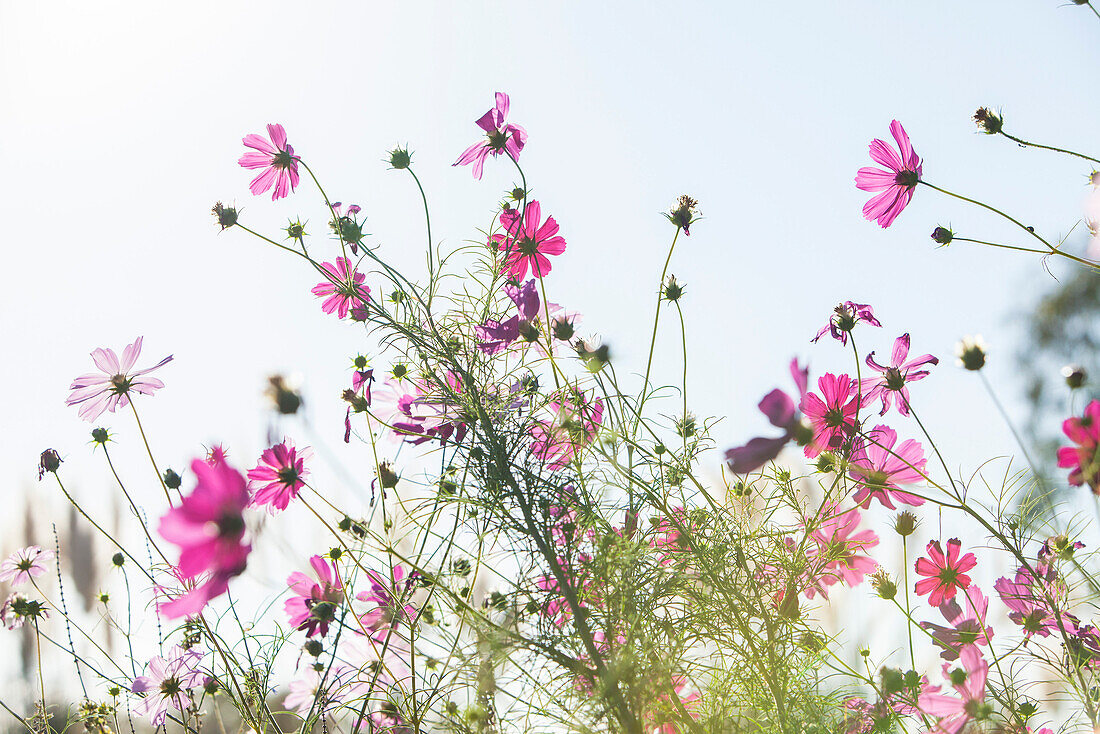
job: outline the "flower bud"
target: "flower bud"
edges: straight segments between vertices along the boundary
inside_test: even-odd
[[[56,473],[62,460],[58,454],[54,449],[47,449],[41,453],[40,458],[38,477],[40,481],[46,472]]]
[[[287,232],[287,238],[293,240],[301,242],[306,234],[303,223],[297,220],[288,223],[288,226],[283,229]]]
[[[954,239],[954,233],[949,227],[937,226],[932,232],[931,237],[935,242],[941,245],[948,245]]]
[[[986,107],[981,107],[973,114],[973,119],[981,131],[987,134],[996,134],[1001,132],[1003,127],[1003,119]]]
[[[896,596],[897,590],[896,584],[891,580],[884,569],[880,568],[871,576],[871,584],[877,594],[883,599],[890,600]]]
[[[125,556],[120,552],[116,552],[112,557],[112,562],[113,566],[118,567],[122,567],[125,562]]]
[[[181,485],[181,476],[169,467],[164,473],[163,480],[166,486],[170,489],[178,489]]]
[[[978,371],[986,365],[987,346],[981,336],[977,335],[973,337],[964,337],[956,346],[957,365],[971,371]]]
[[[234,207],[230,207],[224,206],[219,200],[212,209],[212,212],[223,231],[228,228],[235,225],[238,220],[238,210]]]
[[[397,474],[392,470],[391,465],[388,461],[382,461],[377,468],[377,477],[379,482],[384,489],[391,489],[397,486],[399,478]]]
[[[515,187],[510,193],[510,198],[517,202],[522,201],[526,196],[526,192],[524,188],[520,187]]]
[[[471,569],[470,562],[466,559],[459,558],[452,561],[451,568],[453,573],[458,576],[464,578],[470,573]]]
[[[1072,389],[1077,389],[1084,385],[1087,380],[1087,373],[1084,368],[1079,365],[1068,365],[1062,368],[1061,373],[1068,387]]]
[[[668,278],[663,286],[662,293],[663,298],[670,302],[675,302],[679,300],[685,291],[683,285],[678,282],[674,274],[670,274]]]
[[[411,154],[407,147],[397,147],[389,152],[389,163],[393,169],[401,170],[409,168],[411,161]]]
[[[104,444],[110,440],[109,432],[104,428],[100,427],[92,430],[91,434],[93,442],[100,444]]]
[[[909,511],[903,511],[897,515],[894,526],[895,532],[901,536],[906,537],[914,533],[918,523],[915,514]]]
[[[266,391],[267,396],[271,399],[276,409],[280,414],[289,415],[295,414],[302,405],[302,398],[299,392],[290,387],[283,375],[274,375],[268,378],[269,386]]]

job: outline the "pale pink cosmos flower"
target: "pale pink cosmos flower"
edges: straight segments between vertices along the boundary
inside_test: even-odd
[[[181,547],[180,558],[176,571],[183,581],[203,579],[203,583],[182,595],[160,605],[160,611],[170,618],[198,614],[210,600],[227,591],[229,580],[244,571],[251,546],[242,542],[246,528],[243,512],[251,501],[244,476],[223,461],[213,466],[201,460],[194,460],[190,466],[198,481],[194,490],[177,506],[169,510],[160,520],[159,533],[167,540]]]
[[[864,554],[879,543],[879,537],[871,530],[858,530],[861,520],[860,512],[854,508],[842,513],[838,512],[835,506],[825,508],[825,518],[810,535],[816,546],[807,553],[814,571],[809,576],[809,584],[805,590],[806,597],[812,599],[817,592],[828,599],[826,587],[841,582],[850,587],[861,584],[866,574],[873,573],[879,565],[876,561]]]
[[[0,582],[7,582],[13,586],[20,586],[31,581],[32,577],[40,577],[48,571],[46,563],[54,559],[55,555],[53,551],[43,549],[37,545],[31,545],[18,550],[0,563]]]
[[[923,714],[939,718],[927,734],[959,734],[970,720],[987,716],[992,711],[983,711],[986,685],[989,666],[976,646],[968,646],[962,649],[959,657],[962,667],[953,670],[948,662],[943,665],[944,676],[951,682],[959,697],[950,696],[936,692],[923,693],[918,700],[918,707]]]
[[[322,674],[311,667],[306,668],[288,683],[288,692],[283,704],[286,710],[295,712],[304,719],[312,712],[323,716],[331,714],[344,702],[348,700],[350,692],[348,682],[354,671],[344,664],[336,663],[326,671],[326,675],[322,679]]]
[[[97,348],[91,354],[94,363],[101,372],[85,374],[75,379],[70,387],[72,391],[65,404],[69,406],[81,405],[78,415],[89,422],[96,420],[105,411],[115,412],[118,407],[128,407],[131,393],[151,394],[164,386],[162,380],[144,376],[165,365],[174,358],[170,355],[151,367],[135,371],[132,370],[140,354],[142,346],[142,336],[138,338],[124,349],[121,361],[113,350],[106,348]]]
[[[900,151],[900,155],[887,143],[879,139],[873,140],[870,145],[871,159],[890,170],[868,167],[860,168],[855,179],[856,187],[864,191],[881,192],[868,201],[863,208],[863,214],[866,219],[877,222],[884,228],[889,227],[912,199],[913,191],[921,180],[922,168],[921,160],[914,151],[908,136],[900,123],[894,119],[889,127]]]
[[[590,401],[585,394],[575,388],[571,388],[551,402],[549,406],[555,416],[553,421],[537,421],[529,431],[533,439],[531,449],[535,457],[545,462],[552,471],[564,468],[583,448],[592,442],[603,420],[604,404],[600,397]]]
[[[500,221],[506,232],[492,235],[490,243],[504,254],[503,272],[517,282],[524,279],[529,269],[534,277],[544,277],[550,273],[552,268],[548,255],[557,256],[565,251],[567,242],[558,234],[559,227],[554,218],[549,215],[540,225],[541,207],[539,201],[531,201],[526,204],[522,218],[517,209],[506,209],[500,215]]]
[[[975,585],[964,591],[964,605],[960,604],[958,598],[946,601],[938,607],[950,627],[928,622],[921,622],[920,626],[931,633],[934,643],[942,648],[941,657],[946,660],[951,661],[958,659],[960,651],[968,645],[988,646],[994,634],[992,627],[986,625],[989,601]]]
[[[132,709],[135,714],[148,717],[154,726],[164,725],[169,708],[182,711],[192,706],[189,690],[203,685],[206,676],[199,668],[204,654],[194,650],[187,650],[177,645],[169,649],[165,657],[155,656],[148,662],[148,674],[134,678],[131,690],[135,693],[144,693],[145,697]]]
[[[895,398],[898,412],[904,416],[909,416],[909,393],[907,387],[908,383],[920,380],[929,375],[929,370],[919,368],[929,365],[938,365],[939,359],[929,353],[908,361],[910,336],[906,333],[896,339],[893,347],[890,366],[883,366],[874,360],[874,350],[867,355],[865,361],[870,368],[882,374],[882,378],[874,384],[867,396],[868,403],[880,397],[883,404],[879,415],[884,415],[890,408]]]
[[[505,123],[510,104],[509,95],[498,91],[495,96],[495,106],[475,122],[486,134],[486,140],[473,144],[463,152],[453,166],[473,164],[473,176],[478,179],[482,178],[484,163],[488,156],[498,156],[505,152],[517,161],[527,139],[527,133],[521,126]]]
[[[807,457],[815,457],[824,451],[838,449],[854,435],[857,415],[860,406],[858,382],[846,374],[838,376],[827,372],[817,380],[821,395],[811,392],[804,393],[801,402],[801,410],[812,426],[814,437],[804,450]]]
[[[930,558],[920,557],[915,563],[915,569],[918,575],[925,577],[915,583],[915,592],[919,595],[929,594],[929,603],[933,606],[939,606],[946,601],[954,598],[958,589],[968,589],[972,583],[970,578],[965,572],[977,566],[977,559],[973,553],[961,555],[961,541],[955,537],[947,541],[948,550],[945,555],[939,541],[935,540],[928,543],[926,550]]]
[[[244,154],[239,160],[239,165],[248,169],[265,169],[251,181],[250,190],[255,195],[259,195],[274,187],[272,194],[272,201],[285,197],[296,188],[299,182],[298,163],[299,159],[294,153],[293,147],[288,144],[284,128],[279,124],[267,124],[267,130],[270,141],[257,134],[249,134],[243,138],[244,145],[254,150]]]
[[[287,584],[295,595],[285,602],[284,608],[291,624],[298,630],[305,630],[307,638],[317,634],[323,637],[327,634],[330,624],[335,621],[336,612],[343,600],[343,586],[333,566],[321,556],[315,555],[309,560],[316,576],[316,580],[301,572],[293,572],[287,579]]]
[[[372,608],[359,617],[363,625],[371,630],[376,638],[383,639],[389,631],[405,621],[413,622],[418,614],[416,607],[409,602],[413,588],[415,574],[406,575],[405,569],[399,563],[392,567],[389,580],[374,571],[368,571],[366,576],[371,588],[356,595],[357,600],[373,604]]]
[[[273,514],[286,508],[304,485],[303,478],[310,473],[305,467],[305,460],[313,454],[309,448],[296,449],[288,439],[269,448],[262,453],[259,464],[248,472],[249,484],[253,491],[251,502],[252,506],[266,506],[269,513]]]
[[[323,263],[322,268],[331,276],[331,280],[326,280],[313,287],[311,291],[314,295],[326,298],[322,303],[323,312],[329,314],[336,313],[340,319],[346,318],[353,307],[361,307],[369,298],[370,289],[362,284],[365,280],[366,276],[355,269],[348,258],[338,257],[335,264]]]
[[[867,510],[873,497],[888,509],[896,509],[894,501],[911,506],[918,506],[924,503],[924,499],[899,489],[899,485],[923,482],[926,461],[921,444],[913,439],[908,439],[897,445],[897,432],[885,425],[878,425],[867,434],[856,442],[849,464],[849,476],[859,484],[852,500]]]

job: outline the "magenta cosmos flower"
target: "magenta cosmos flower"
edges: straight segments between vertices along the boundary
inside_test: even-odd
[[[0,582],[7,582],[14,586],[20,586],[31,581],[32,577],[40,577],[48,570],[46,563],[54,559],[55,555],[53,551],[43,550],[39,545],[30,545],[14,552],[0,564]]]
[[[556,414],[553,422],[539,421],[529,430],[533,439],[531,450],[537,458],[547,463],[548,468],[555,470],[563,468],[586,446],[592,442],[602,422],[605,405],[600,397],[590,402],[583,393],[575,389],[570,389],[567,394],[552,401],[549,408]]]
[[[489,242],[505,255],[502,271],[516,281],[522,280],[530,269],[534,277],[544,277],[550,273],[552,267],[547,255],[558,256],[566,250],[566,241],[558,234],[559,226],[551,215],[540,226],[541,208],[539,201],[531,201],[526,205],[522,218],[517,209],[506,209],[500,215],[500,221],[508,234],[496,233]]]
[[[951,682],[959,697],[937,693],[923,693],[918,700],[918,706],[922,714],[939,717],[929,734],[958,734],[971,719],[988,716],[991,711],[983,711],[986,685],[989,666],[976,646],[966,646],[958,656],[963,667],[953,670],[948,662],[943,665],[944,676]]]
[[[146,695],[133,709],[133,713],[142,716],[148,716],[154,726],[164,725],[169,708],[182,711],[193,705],[188,691],[204,684],[206,676],[198,667],[204,655],[196,650],[187,650],[177,645],[169,649],[165,657],[155,656],[148,662],[148,674],[134,678],[131,691]]]
[[[784,434],[778,438],[755,437],[746,444],[727,450],[725,457],[730,471],[737,474],[747,474],[755,471],[777,457],[782,449],[793,439],[802,446],[812,440],[812,431],[802,422],[802,417],[794,400],[782,390],[776,389],[765,395],[757,407],[768,419],[772,425],[784,430]],[[808,368],[799,367],[797,359],[793,359],[788,367],[798,390],[800,400],[805,397],[808,385]]]
[[[249,485],[253,490],[251,504],[255,506],[265,505],[271,514],[285,509],[304,485],[303,478],[309,473],[305,466],[305,460],[311,456],[309,448],[298,450],[285,438],[284,441],[264,451],[257,466],[248,472]]]
[[[825,509],[826,518],[810,535],[817,546],[808,553],[814,573],[808,575],[810,583],[805,591],[806,597],[812,599],[817,592],[828,599],[826,586],[841,582],[850,587],[860,584],[866,574],[873,573],[878,566],[876,561],[864,554],[879,543],[879,537],[871,530],[858,530],[861,520],[859,511],[855,508],[840,514],[835,507]]]
[[[335,264],[323,262],[322,266],[332,279],[324,281],[313,287],[311,291],[314,295],[326,298],[322,303],[323,312],[329,314],[336,313],[340,319],[346,318],[350,310],[363,306],[369,299],[370,288],[362,285],[366,276],[355,269],[348,258],[338,257]]]
[[[367,571],[367,578],[371,588],[355,596],[357,600],[375,605],[361,616],[360,620],[364,626],[372,631],[372,636],[380,640],[385,638],[392,629],[404,621],[413,622],[418,614],[416,607],[408,603],[412,593],[415,574],[406,575],[404,568],[399,564],[393,566],[390,580],[386,580],[379,574],[373,571]]]
[[[497,91],[495,107],[486,112],[476,123],[486,134],[486,140],[473,144],[463,152],[453,166],[473,164],[473,176],[478,179],[482,178],[484,164],[487,157],[491,155],[495,157],[507,152],[512,158],[517,160],[527,140],[527,133],[521,126],[505,123],[510,104],[509,95]]]
[[[967,589],[971,583],[971,578],[964,573],[977,565],[977,560],[972,552],[960,557],[962,542],[955,537],[947,541],[948,550],[945,556],[939,541],[930,541],[926,549],[930,558],[919,558],[915,563],[915,569],[918,575],[926,577],[916,582],[914,591],[919,595],[929,594],[929,603],[933,606],[939,606],[946,601],[954,598],[958,589]]]
[[[884,415],[890,408],[896,398],[897,411],[904,416],[909,415],[909,396],[907,384],[924,378],[929,375],[929,371],[920,368],[926,365],[938,365],[939,359],[929,353],[907,361],[910,345],[910,334],[904,334],[895,340],[889,366],[883,366],[875,361],[873,351],[866,356],[865,362],[872,369],[882,374],[880,381],[874,384],[867,396],[868,402],[872,402],[877,398],[881,398],[882,404],[880,415]]]
[[[336,613],[343,600],[343,586],[334,568],[321,556],[315,555],[309,560],[316,576],[316,580],[301,572],[294,572],[287,579],[287,584],[296,595],[286,601],[284,607],[290,622],[297,630],[305,630],[307,638],[318,634],[323,637],[327,634],[330,624],[335,621]]]
[[[838,376],[826,372],[818,381],[821,396],[809,391],[803,397],[801,403],[802,412],[810,422],[813,428],[814,438],[805,448],[806,457],[814,457],[826,450],[837,450],[854,434],[859,405],[858,382],[846,374]]]
[[[881,192],[869,200],[863,208],[863,216],[870,221],[876,221],[884,228],[889,227],[912,199],[913,192],[921,179],[922,168],[921,160],[913,150],[908,136],[900,123],[894,119],[889,127],[900,151],[900,155],[887,143],[879,139],[873,140],[869,147],[871,159],[890,170],[868,167],[860,168],[854,180],[858,189],[870,192]]]
[[[267,130],[270,141],[257,134],[249,134],[243,138],[244,145],[254,150],[244,154],[239,160],[239,165],[248,169],[265,169],[251,181],[250,190],[255,195],[259,195],[274,187],[272,194],[272,201],[285,197],[296,188],[299,182],[298,164],[299,158],[295,156],[293,147],[288,144],[284,128],[279,124],[267,124]]]
[[[1100,494],[1100,400],[1093,400],[1085,409],[1083,416],[1070,418],[1063,422],[1063,432],[1076,446],[1061,447],[1057,453],[1059,467],[1071,469],[1068,480],[1071,485],[1078,486],[1087,483],[1095,494]]]
[[[876,327],[881,327],[881,324],[874,315],[872,306],[864,304],[858,304],[851,301],[846,301],[836,306],[826,325],[819,330],[811,342],[815,343],[823,336],[828,333],[843,345],[847,346],[848,333],[852,331],[859,322],[864,322]]]
[[[170,355],[151,367],[135,371],[131,371],[140,355],[143,337],[139,337],[124,349],[121,361],[113,350],[106,348],[97,348],[91,354],[94,363],[101,372],[85,374],[75,379],[70,387],[72,391],[65,404],[69,406],[81,405],[78,415],[91,423],[106,411],[115,412],[118,407],[125,408],[129,403],[131,393],[151,394],[165,385],[158,379],[144,376],[165,365],[174,358]]]
[[[957,660],[962,649],[969,645],[988,646],[995,632],[986,623],[989,601],[975,585],[964,592],[961,605],[958,598],[946,601],[938,608],[950,627],[928,622],[921,622],[920,626],[931,633],[935,645],[942,647],[941,657],[947,661]]]
[[[180,546],[180,559],[176,570],[181,579],[187,581],[203,577],[202,583],[184,594],[160,605],[160,611],[170,618],[197,614],[211,600],[227,591],[229,580],[243,572],[251,546],[242,543],[246,528],[243,512],[250,500],[245,478],[224,461],[211,465],[201,460],[193,460],[191,468],[198,481],[192,492],[160,519],[159,532],[166,540]]]
[[[897,446],[897,432],[885,425],[878,425],[857,443],[850,458],[849,475],[859,485],[852,500],[866,510],[869,506],[872,498],[877,499],[886,509],[895,509],[894,501],[911,506],[920,506],[925,499],[900,490],[899,485],[923,482],[926,461],[921,444],[913,439],[908,439]]]

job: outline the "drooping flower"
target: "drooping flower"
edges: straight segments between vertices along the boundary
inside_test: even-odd
[[[263,452],[257,466],[248,472],[249,485],[253,491],[251,502],[253,506],[265,506],[271,514],[285,509],[304,485],[303,478],[310,473],[305,467],[305,460],[311,456],[311,451],[307,448],[298,450],[288,440],[284,441],[271,447]]]
[[[330,227],[340,240],[349,246],[353,254],[358,254],[358,250],[366,234],[363,230],[362,225],[357,216],[362,210],[360,206],[356,204],[347,205],[346,211],[342,202],[333,202],[332,207],[335,218],[329,223]]]
[[[295,595],[286,601],[284,607],[290,622],[297,630],[305,630],[307,638],[318,634],[323,637],[327,634],[330,624],[335,621],[337,611],[343,600],[343,586],[334,569],[322,556],[315,555],[310,558],[310,563],[316,575],[316,580],[301,572],[293,572],[287,579],[287,584]]]
[[[364,305],[369,300],[370,288],[363,285],[366,276],[355,269],[348,258],[338,257],[335,264],[324,262],[321,267],[329,274],[331,280],[325,280],[312,288],[311,292],[316,296],[326,298],[322,303],[323,312],[329,314],[336,313],[340,319],[346,318],[350,310]]]
[[[889,227],[912,199],[913,191],[921,180],[922,170],[921,160],[914,151],[909,138],[901,124],[895,120],[889,126],[901,155],[884,141],[879,139],[873,140],[869,147],[871,159],[890,170],[868,167],[860,168],[855,179],[856,186],[861,190],[871,192],[881,192],[869,200],[863,208],[863,216],[870,221],[876,221],[884,228]]]
[[[925,499],[900,490],[899,485],[923,482],[926,461],[921,444],[913,439],[908,439],[897,445],[897,432],[885,425],[878,425],[865,436],[857,440],[849,463],[849,475],[858,485],[852,500],[865,509],[869,507],[872,498],[877,499],[886,509],[896,509],[894,501],[911,506],[920,506]]]
[[[148,674],[133,679],[131,690],[135,693],[144,693],[144,697],[132,710],[136,715],[148,717],[154,726],[164,725],[169,708],[182,712],[193,705],[188,691],[203,685],[206,676],[199,668],[204,654],[193,649],[187,650],[177,645],[168,650],[165,657],[155,656],[148,662]]]
[[[31,545],[18,550],[0,563],[0,582],[7,582],[13,586],[20,586],[31,581],[32,577],[40,577],[48,571],[46,563],[55,558],[55,552],[48,550],[43,550],[39,545]]]
[[[1057,455],[1059,467],[1071,469],[1068,480],[1071,485],[1078,486],[1086,483],[1091,487],[1094,494],[1100,494],[1100,400],[1092,400],[1085,409],[1082,417],[1072,417],[1063,422],[1063,433],[1076,445],[1059,448]]]
[[[265,169],[250,182],[250,190],[255,195],[259,195],[274,187],[272,194],[272,201],[285,197],[296,188],[299,182],[298,163],[299,159],[294,153],[293,147],[288,144],[284,128],[279,124],[267,124],[267,130],[270,141],[257,134],[250,134],[243,138],[244,145],[254,150],[244,154],[239,160],[239,165],[248,169]]]
[[[522,217],[517,209],[507,209],[500,214],[500,221],[506,232],[493,234],[489,242],[505,255],[501,271],[517,282],[525,278],[529,269],[536,278],[548,276],[552,268],[548,255],[557,256],[565,251],[567,242],[558,234],[559,226],[551,215],[541,223],[541,204],[534,200],[527,203]]]
[[[531,449],[536,458],[547,463],[548,468],[555,470],[563,468],[586,446],[592,442],[603,420],[604,404],[601,398],[590,401],[582,392],[574,388],[569,388],[548,404],[555,417],[553,421],[537,421],[529,431],[533,439]]]
[[[872,307],[866,304],[858,304],[851,301],[847,301],[837,305],[825,326],[820,329],[811,341],[815,343],[823,336],[828,333],[843,345],[847,346],[848,333],[852,331],[858,323],[863,322],[876,327],[881,327],[881,324],[874,315]]]
[[[43,601],[31,599],[18,592],[12,592],[0,608],[0,623],[10,631],[23,627],[27,620],[35,620],[49,617],[48,611]]]
[[[243,512],[250,500],[245,478],[223,460],[213,465],[195,459],[190,466],[198,484],[192,492],[160,519],[159,532],[164,538],[180,547],[180,559],[176,569],[181,579],[185,581],[204,577],[202,583],[185,593],[160,605],[161,612],[170,618],[197,614],[211,600],[228,590],[228,581],[244,571],[251,546],[242,543],[246,528]]]
[[[495,96],[495,106],[475,122],[486,133],[486,139],[472,145],[463,152],[453,166],[473,164],[472,172],[475,179],[481,179],[486,158],[491,155],[495,157],[506,152],[512,158],[517,160],[527,140],[527,132],[520,126],[506,122],[510,104],[509,95],[498,91]]]
[[[534,322],[538,318],[541,304],[535,279],[529,279],[521,288],[511,284],[504,285],[505,294],[513,301],[517,309],[517,314],[503,322],[492,319],[487,320],[485,324],[475,327],[475,332],[482,341],[478,346],[481,351],[490,355],[495,355],[508,348],[513,342],[522,337],[527,341],[538,341],[540,334]]]
[[[965,572],[977,566],[977,559],[973,553],[968,553],[960,557],[961,549],[961,541],[955,537],[947,541],[947,554],[945,555],[938,540],[930,541],[926,548],[929,558],[922,557],[916,560],[915,569],[918,575],[926,577],[916,582],[914,591],[919,595],[929,594],[929,603],[933,606],[939,606],[946,601],[954,598],[958,589],[968,589],[971,583],[970,577]]]
[[[69,406],[81,405],[78,415],[89,422],[95,421],[104,411],[115,412],[118,407],[128,407],[131,393],[151,394],[165,385],[157,378],[144,377],[149,373],[165,365],[174,358],[170,355],[151,367],[140,370],[132,371],[142,349],[142,336],[138,338],[124,349],[121,361],[113,350],[106,348],[97,348],[91,354],[94,363],[101,372],[86,374],[76,378],[70,386],[72,391],[65,404]]]
[[[987,718],[992,712],[991,707],[984,703],[987,676],[989,667],[976,646],[966,646],[958,656],[963,667],[952,669],[948,662],[943,665],[944,675],[951,683],[960,697],[933,692],[923,693],[918,700],[918,707],[923,714],[939,718],[928,734],[959,734],[970,720]]]
[[[931,633],[934,642],[942,648],[941,657],[946,660],[951,661],[958,659],[961,650],[968,645],[988,646],[994,634],[992,627],[986,624],[989,601],[976,586],[972,586],[963,593],[964,606],[959,603],[958,598],[949,600],[940,605],[939,609],[949,626],[944,626],[930,622],[921,622],[920,626]]]
[[[388,632],[402,623],[415,621],[418,612],[416,607],[409,603],[416,574],[409,574],[406,578],[406,572],[402,565],[397,564],[392,567],[389,581],[375,571],[368,571],[366,576],[371,588],[356,595],[356,600],[371,603],[375,606],[359,617],[363,626],[371,630],[373,635],[379,638],[384,638]]]
[[[839,448],[854,435],[858,411],[860,406],[859,383],[847,374],[838,376],[828,372],[817,380],[822,396],[809,391],[803,395],[801,403],[802,413],[809,419],[814,433],[813,440],[805,446],[806,457],[814,457],[826,450],[834,450]]]
[[[929,354],[907,361],[910,344],[909,334],[904,334],[895,340],[890,365],[884,366],[875,361],[873,351],[867,354],[865,361],[870,368],[882,374],[882,378],[873,386],[867,396],[868,402],[872,402],[877,398],[881,398],[882,404],[880,415],[884,415],[896,399],[897,411],[904,416],[909,415],[909,395],[907,384],[924,378],[930,374],[928,370],[918,369],[926,365],[937,365],[939,361],[937,357]]]
[[[807,444],[812,438],[812,432],[803,422],[797,404],[788,394],[778,388],[765,395],[757,407],[768,419],[771,424],[784,430],[784,434],[777,438],[757,437],[750,440],[747,444],[727,450],[725,457],[730,471],[737,474],[746,474],[754,472],[768,462],[774,460],[791,439],[801,444]],[[808,382],[808,368],[799,367],[797,359],[792,359],[789,369],[798,390],[799,402],[806,396]]]
[[[348,406],[345,418],[345,426],[344,443],[350,443],[352,429],[351,418],[352,412],[359,413],[367,412],[372,403],[372,386],[375,380],[373,368],[367,368],[367,361],[363,358],[362,365],[356,364],[356,368],[353,373],[351,388],[345,390],[342,396]]]
[[[864,554],[879,543],[878,536],[871,530],[857,531],[862,520],[859,511],[855,508],[841,513],[833,506],[824,509],[825,518],[811,534],[815,547],[806,552],[813,572],[808,574],[808,584],[804,594],[811,599],[818,593],[828,599],[826,587],[841,582],[852,588],[862,582],[865,575],[874,572],[878,565],[876,561]]]

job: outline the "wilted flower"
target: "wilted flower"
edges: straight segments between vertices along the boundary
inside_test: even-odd
[[[690,226],[699,219],[697,209],[698,203],[695,199],[687,195],[681,195],[672,205],[669,210],[664,216],[677,227],[684,231],[685,236],[690,236]]]
[[[217,220],[223,231],[228,228],[235,225],[238,219],[238,212],[236,208],[231,206],[224,206],[219,200],[211,210]]]
[[[972,118],[981,131],[987,134],[996,134],[1002,131],[1003,125],[1003,118],[985,107],[980,107],[974,114]]]
[[[823,336],[828,333],[843,345],[847,345],[848,333],[852,331],[859,322],[864,322],[872,326],[881,327],[881,323],[875,317],[871,306],[864,304],[858,304],[851,301],[847,301],[837,305],[825,326],[820,329],[811,341],[815,343]]]
[[[41,454],[38,469],[38,479],[41,480],[46,473],[56,473],[62,460],[55,449],[46,449]]]

